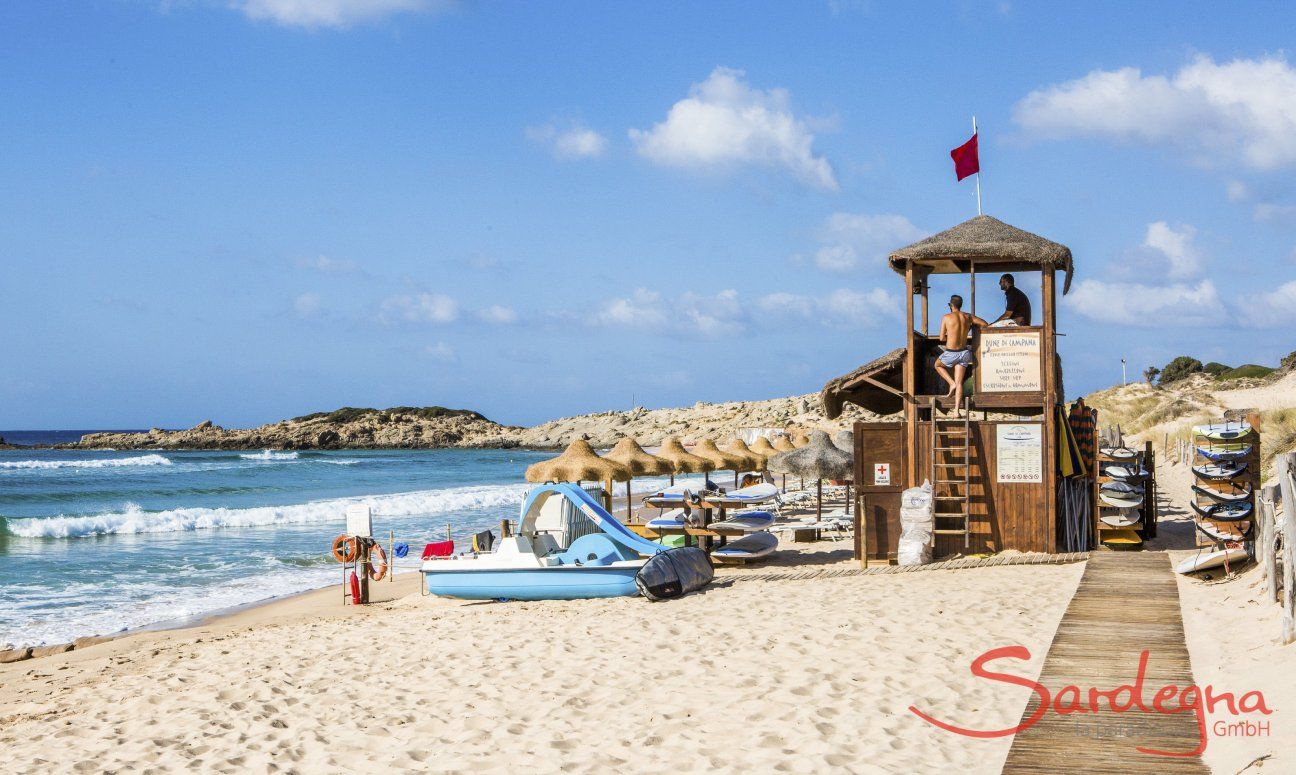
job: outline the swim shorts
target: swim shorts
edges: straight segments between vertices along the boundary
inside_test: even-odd
[[[939,359],[940,363],[948,368],[952,368],[959,365],[970,367],[975,364],[969,347],[961,350],[946,350],[940,354]]]

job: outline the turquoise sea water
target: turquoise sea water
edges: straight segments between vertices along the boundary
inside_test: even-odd
[[[459,540],[504,518],[514,519],[528,486],[521,479],[526,466],[553,453],[510,450],[279,452],[195,452],[0,450],[0,646],[64,642],[83,635],[104,634],[196,615],[340,581],[339,567],[328,554],[330,542],[343,529],[345,507],[354,501],[371,504],[377,535],[392,530],[412,547],[407,563],[415,565],[423,542],[444,539],[447,524]],[[645,479],[635,490],[657,487],[661,483]]]

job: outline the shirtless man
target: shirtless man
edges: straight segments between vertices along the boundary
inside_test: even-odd
[[[963,386],[967,369],[975,363],[970,350],[969,336],[972,325],[984,327],[989,326],[984,320],[961,310],[963,299],[958,295],[952,295],[949,302],[950,312],[943,316],[939,336],[944,350],[937,359],[935,366],[937,373],[951,386],[946,397],[954,397],[956,416],[961,416]],[[949,372],[950,367],[954,369],[953,376]]]

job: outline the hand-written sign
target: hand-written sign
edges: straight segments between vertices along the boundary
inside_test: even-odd
[[[996,451],[997,483],[1026,483],[1043,481],[1043,425],[1038,423],[1001,423],[996,426]]]
[[[1033,392],[1042,390],[1041,371],[1041,353],[1042,331],[1015,330],[1004,330],[985,330],[981,331],[978,365],[980,372],[980,392]]]

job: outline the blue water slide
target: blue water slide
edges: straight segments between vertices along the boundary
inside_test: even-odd
[[[531,506],[538,499],[548,493],[558,494],[571,501],[617,543],[642,555],[651,556],[665,551],[668,547],[652,542],[632,532],[605,510],[597,500],[582,488],[570,483],[544,484],[531,490],[527,495],[521,511],[523,515],[530,513]]]

